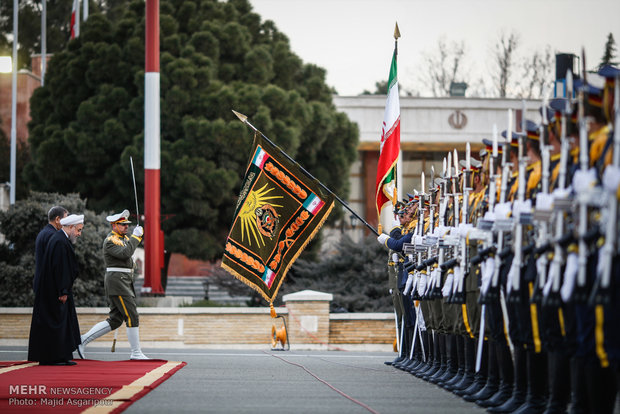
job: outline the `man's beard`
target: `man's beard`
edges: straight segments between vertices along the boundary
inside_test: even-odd
[[[69,238],[72,244],[76,244],[77,238],[77,236],[72,234],[68,236],[70,237]]]

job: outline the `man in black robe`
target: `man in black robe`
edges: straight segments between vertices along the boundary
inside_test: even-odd
[[[33,292],[37,290],[43,267],[43,262],[47,244],[54,233],[61,229],[60,220],[64,218],[68,215],[68,211],[63,206],[53,206],[48,213],[48,223],[39,233],[35,242],[35,273],[33,281]]]
[[[43,259],[43,268],[35,295],[29,342],[28,361],[38,361],[42,365],[75,365],[75,361],[71,361],[73,352],[81,342],[79,326],[72,291],[72,285],[78,273],[78,266],[73,245],[82,232],[84,215],[70,215],[59,221],[63,228],[53,234],[47,245]]]

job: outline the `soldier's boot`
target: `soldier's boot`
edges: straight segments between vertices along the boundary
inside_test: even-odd
[[[135,360],[141,360],[150,359],[142,353],[140,346],[139,335],[139,327],[126,327],[127,337],[130,344],[131,352],[130,359]]]
[[[547,367],[547,357],[546,353],[536,353],[533,351],[526,351],[527,362],[528,382],[528,389],[525,403],[518,408],[514,413],[523,414],[536,414],[543,413],[545,409],[547,401],[548,382]]]
[[[462,335],[455,335],[455,339],[457,360],[457,371],[455,375],[450,379],[440,384],[438,384],[448,391],[452,391],[453,387],[462,379],[465,371],[465,361],[464,338]]]
[[[474,382],[475,378],[475,340],[470,337],[464,337],[464,372],[462,377],[460,381],[452,387],[452,392],[456,394],[457,391],[463,390],[467,388]]]
[[[460,390],[455,390],[454,393],[459,396],[463,397],[467,395],[472,395],[476,393],[482,389],[485,385],[487,380],[488,362],[488,340],[483,340],[480,370],[474,374],[474,378],[472,384],[468,387],[464,389]],[[474,362],[474,371],[475,369],[475,359],[477,355],[477,342],[474,342],[474,356],[473,354]]]
[[[385,361],[384,363],[385,365],[392,366],[397,363],[402,362],[403,359],[402,344],[401,344],[398,349],[399,353],[392,361]],[[398,326],[398,331],[400,335],[400,333],[403,326],[404,325],[400,324]]]
[[[573,357],[570,363],[571,391],[570,414],[586,414],[588,410],[588,397],[586,381],[585,366],[585,362],[583,358],[579,357]]]
[[[405,371],[410,372],[426,364],[426,360],[425,362],[424,357],[425,355],[428,361],[429,356],[429,352],[426,346],[428,339],[427,331],[420,331],[418,336],[418,340],[415,345],[414,356],[412,363],[408,365],[405,369]]]
[[[403,369],[403,367],[410,363],[409,355],[411,348],[411,329],[409,327],[405,327],[405,329],[402,344],[402,353],[403,359],[399,362],[393,364],[394,368]]]
[[[514,380],[514,375],[513,364],[508,345],[504,343],[498,343],[496,352],[499,371],[500,381],[496,394],[485,400],[477,400],[476,404],[484,408],[495,407],[501,405],[511,397]]]
[[[473,402],[480,400],[486,400],[496,393],[499,387],[500,378],[499,377],[499,369],[496,354],[496,342],[490,340],[488,344],[487,363],[487,377],[485,385],[477,392],[473,394],[463,395],[464,401]]]
[[[599,360],[587,362],[585,366],[586,381],[587,387],[589,408],[589,412],[594,413],[610,413],[614,412],[614,406],[616,402],[617,386],[617,377],[612,367],[601,368]]]
[[[440,352],[439,353],[440,356],[439,361],[440,362],[439,369],[424,375],[422,378],[427,381],[433,383],[433,381],[437,381],[440,377],[444,375],[448,368],[448,355],[446,346],[447,340],[447,334],[438,334],[439,342],[438,340]]]
[[[443,383],[452,378],[456,375],[458,367],[457,364],[456,336],[452,334],[447,334],[449,335],[445,335],[446,343],[446,369],[443,374],[439,377],[438,377],[429,381],[438,384]]]
[[[549,397],[544,414],[558,414],[565,413],[570,399],[571,388],[570,381],[570,362],[568,357],[562,352],[548,352],[549,386]]]
[[[432,348],[431,356],[426,367],[421,367],[411,372],[416,376],[421,378],[425,375],[431,375],[435,373],[440,368],[441,364],[441,358],[439,338],[439,334],[433,335],[429,333],[428,337],[429,341],[429,348]]]
[[[85,334],[81,336],[81,344],[79,344],[77,350],[79,355],[81,359],[85,359],[85,348],[87,344],[96,339],[110,332],[111,328],[110,324],[106,320],[100,322],[96,324]]]
[[[506,402],[499,406],[489,408],[487,412],[496,413],[510,413],[516,410],[525,402],[527,390],[527,372],[526,351],[521,347],[515,347],[513,356],[514,372],[514,383],[511,396]]]

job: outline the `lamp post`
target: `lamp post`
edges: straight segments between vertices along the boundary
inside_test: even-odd
[[[16,182],[16,114],[17,86],[17,55],[18,33],[18,0],[13,0],[13,37],[12,60],[12,95],[11,118],[11,137],[10,160],[10,197],[9,201],[11,205],[15,204]]]

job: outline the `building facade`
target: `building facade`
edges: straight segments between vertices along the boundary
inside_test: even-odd
[[[525,104],[526,118],[537,122],[541,119],[538,110],[541,104],[540,100],[496,99],[468,98],[462,97],[437,98],[400,97],[402,161],[398,166],[401,179],[400,190],[402,195],[420,188],[420,174],[424,171],[428,181],[432,165],[438,177],[443,169],[443,158],[456,147],[460,159],[465,157],[466,142],[470,143],[473,157],[478,159],[478,151],[483,147],[482,138],[492,139],[493,125],[497,125],[499,133],[507,128],[508,118],[508,109],[513,109],[515,116],[515,129],[520,130],[521,111]],[[376,229],[377,223],[377,215],[374,203],[377,163],[379,156],[381,129],[386,101],[386,95],[362,95],[360,96],[334,96],[334,103],[338,110],[347,114],[350,119],[358,124],[360,135],[358,148],[359,156],[357,161],[352,165],[350,173],[350,193],[348,203],[351,208]],[[353,230],[349,221],[349,213],[345,213],[345,222],[343,227],[354,233],[362,233],[362,227],[358,221]],[[338,229],[329,229],[337,234]]]

